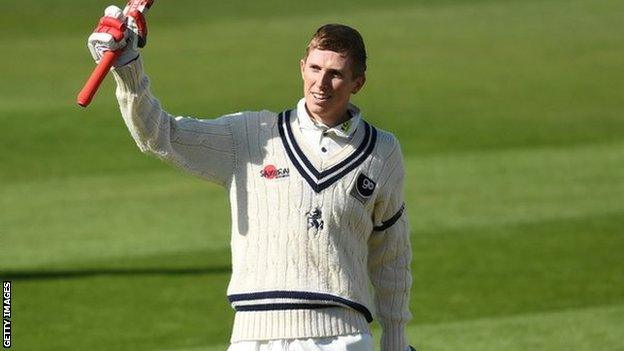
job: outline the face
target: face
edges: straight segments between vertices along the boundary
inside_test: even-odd
[[[336,125],[343,122],[346,118],[346,113],[351,94],[357,93],[365,83],[365,76],[353,78],[352,63],[345,55],[332,51],[316,49],[312,49],[305,60],[300,61],[306,106],[312,117],[330,126]]]

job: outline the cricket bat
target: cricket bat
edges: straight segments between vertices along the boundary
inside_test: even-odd
[[[98,89],[101,83],[120,54],[121,50],[116,51],[106,51],[97,66],[93,71],[77,97],[77,104],[83,107],[87,107],[90,103]],[[153,4],[154,0],[129,0],[122,12],[126,15],[134,11],[141,12],[144,16]]]

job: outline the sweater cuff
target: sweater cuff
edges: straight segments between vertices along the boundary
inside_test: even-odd
[[[141,56],[125,65],[110,69],[117,84],[119,94],[120,93],[128,93],[135,94],[142,88],[141,85],[145,76],[144,73],[142,59]]]
[[[409,350],[409,346],[406,340],[405,333],[405,324],[401,323],[384,323],[382,326],[381,347],[381,351],[404,351]]]

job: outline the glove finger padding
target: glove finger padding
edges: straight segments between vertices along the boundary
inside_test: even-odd
[[[103,33],[107,33],[111,35],[116,41],[120,41],[125,38],[126,24],[121,20],[116,18],[104,16],[100,20],[94,32]]]
[[[137,46],[140,48],[144,48],[147,42],[147,38],[148,30],[147,23],[144,16],[140,11],[136,10],[131,10],[127,15],[127,21],[126,21],[128,29],[133,31],[137,36]]]
[[[100,20],[94,31],[88,38],[88,47],[94,60],[98,63],[106,51],[117,51],[122,50],[119,56],[113,65],[114,67],[122,66],[137,58],[139,54],[137,48],[137,33],[127,25],[128,19],[123,13],[121,9],[115,6],[110,6],[105,9],[105,14]]]
[[[89,36],[88,41],[88,47],[93,58],[98,64],[99,62],[106,51],[115,51],[123,48],[126,44],[125,38],[122,38],[122,41],[116,41],[113,35],[109,33],[103,32],[94,32]]]

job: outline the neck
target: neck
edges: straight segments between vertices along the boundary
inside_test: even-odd
[[[352,117],[346,108],[342,113],[335,115],[338,116],[334,118],[332,117],[325,117],[311,113],[306,104],[305,108],[307,113],[314,121],[322,123],[330,128],[334,127],[343,123]]]

